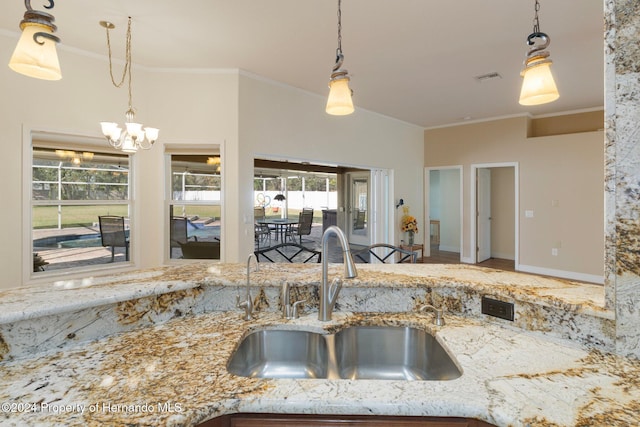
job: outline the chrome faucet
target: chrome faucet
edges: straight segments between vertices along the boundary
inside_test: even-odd
[[[443,309],[438,309],[431,305],[427,304],[419,308],[418,312],[430,311],[434,312],[436,316],[434,320],[434,324],[437,326],[443,326],[445,323],[443,316]]]
[[[238,294],[236,297],[236,304],[238,308],[242,308],[246,311],[243,317],[243,320],[252,320],[253,304],[250,292],[250,262],[252,257],[254,258],[256,265],[256,271],[259,271],[259,265],[257,259],[253,253],[248,256],[247,263],[247,272],[246,291],[246,295],[244,301],[240,302],[240,297]]]
[[[282,286],[281,297],[282,312],[283,318],[288,319],[296,319],[299,317],[298,310],[300,304],[302,304],[307,301],[305,299],[297,301],[292,304],[290,302],[290,284],[285,282]]]
[[[321,321],[327,321],[331,320],[331,315],[337,299],[338,294],[342,286],[342,282],[340,278],[335,278],[329,287],[328,280],[328,242],[330,234],[334,234],[337,236],[343,251],[343,256],[345,269],[344,274],[345,278],[353,278],[357,277],[357,272],[355,264],[352,257],[346,237],[341,229],[334,225],[327,228],[322,237],[322,280],[320,290],[320,296],[318,318]]]

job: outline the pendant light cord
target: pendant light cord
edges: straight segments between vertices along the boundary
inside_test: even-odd
[[[535,0],[535,4],[534,8],[535,12],[533,23],[533,33],[539,33],[540,31],[540,27],[538,13],[540,9],[540,5],[538,0]]]
[[[337,29],[338,27],[338,34],[337,43],[338,41],[337,56],[338,56],[342,53],[341,40],[342,42],[341,33],[341,0],[338,0],[338,9],[337,13],[338,23]]]
[[[128,19],[128,24],[126,36],[125,51],[125,64],[120,82],[116,83],[113,72],[112,51],[110,40],[110,29],[107,25],[106,29],[110,75],[112,83],[116,88],[120,88],[128,75],[128,92],[129,108],[132,109],[132,87],[131,58],[131,16]]]

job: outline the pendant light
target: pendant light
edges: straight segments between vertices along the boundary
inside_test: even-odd
[[[347,69],[341,69],[344,59],[341,46],[341,0],[338,0],[338,46],[336,52],[336,62],[333,68],[329,84],[330,90],[326,107],[326,113],[333,115],[347,115],[353,113],[354,109],[352,98],[352,91],[349,87],[348,83],[350,80]]]
[[[132,64],[131,45],[131,17],[129,17],[126,36],[125,59],[125,65],[120,83],[116,83],[113,75],[112,54],[109,34],[109,30],[115,28],[115,25],[107,21],[100,21],[100,25],[106,29],[110,75],[112,83],[115,87],[120,88],[128,74],[128,108],[125,114],[125,125],[124,130],[118,126],[116,122],[101,122],[101,129],[103,134],[107,139],[111,146],[124,152],[129,153],[134,153],[141,149],[146,150],[151,149],[158,137],[159,129],[155,128],[147,127],[143,129],[141,124],[134,122],[135,114],[135,110],[132,105],[132,75],[131,68]]]
[[[29,0],[24,0],[26,11],[20,25],[22,33],[8,65],[14,71],[27,76],[45,80],[60,80],[62,77],[56,49],[56,44],[60,42],[59,38],[54,35],[57,29],[53,15],[42,11],[32,10]],[[51,10],[54,6],[54,0],[49,0],[49,5],[44,7]]]
[[[538,105],[548,103],[554,101],[560,97],[550,68],[552,61],[548,58],[550,53],[544,50],[550,45],[550,39],[548,35],[540,31],[538,13],[540,6],[538,0],[535,0],[535,15],[534,20],[533,33],[528,36],[527,41],[529,48],[522,72],[523,82],[519,102],[522,105]],[[542,43],[536,44],[537,40]]]

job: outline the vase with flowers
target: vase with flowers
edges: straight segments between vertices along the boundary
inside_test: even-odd
[[[414,242],[414,236],[418,231],[417,221],[415,217],[409,214],[409,207],[404,205],[403,210],[403,215],[401,219],[401,230],[407,233],[408,237],[408,244],[413,246]]]

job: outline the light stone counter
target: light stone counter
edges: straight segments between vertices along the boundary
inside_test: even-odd
[[[432,326],[432,315],[337,313],[331,323],[318,322],[314,313],[293,321],[283,321],[277,313],[260,313],[255,321],[244,322],[236,311],[211,313],[174,319],[163,324],[122,333],[75,349],[45,354],[0,364],[0,401],[10,403],[3,407],[0,424],[13,426],[44,425],[84,426],[189,426],[223,414],[241,412],[437,416],[456,416],[480,419],[501,426],[636,426],[640,409],[640,362],[585,349],[539,334],[448,315],[445,327]],[[461,378],[449,381],[296,380],[251,379],[229,375],[225,363],[239,340],[248,330],[272,326],[334,332],[344,326],[354,324],[410,325],[431,331],[447,346],[463,370]]]
[[[106,277],[86,278],[0,292],[0,349],[1,401],[9,404],[0,420],[9,425],[192,425],[222,414],[240,412],[462,416],[481,419],[500,425],[562,426],[585,425],[630,425],[638,418],[639,362],[611,356],[614,316],[604,308],[604,291],[601,286],[468,266],[440,265],[358,265],[358,278],[345,281],[337,303],[334,323],[319,323],[316,319],[320,265],[260,264],[260,271],[251,273],[251,288],[258,321],[241,322],[235,296],[245,294],[246,266],[237,264],[195,263]],[[448,345],[465,372],[460,379],[443,382],[354,381],[344,380],[259,380],[235,377],[226,372],[225,364],[235,344],[249,328],[280,324],[280,289],[283,282],[292,284],[292,298],[308,300],[305,310],[309,314],[299,321],[285,322],[287,326],[334,330],[347,324],[370,323],[411,324],[437,332],[438,338]],[[514,303],[516,316],[513,322],[486,316],[479,311],[482,295]],[[447,326],[434,330],[429,316],[414,313],[425,302],[446,309]],[[341,266],[331,265],[330,276],[341,274]],[[64,414],[52,413],[62,405],[70,405]],[[384,312],[371,318],[365,312]]]

